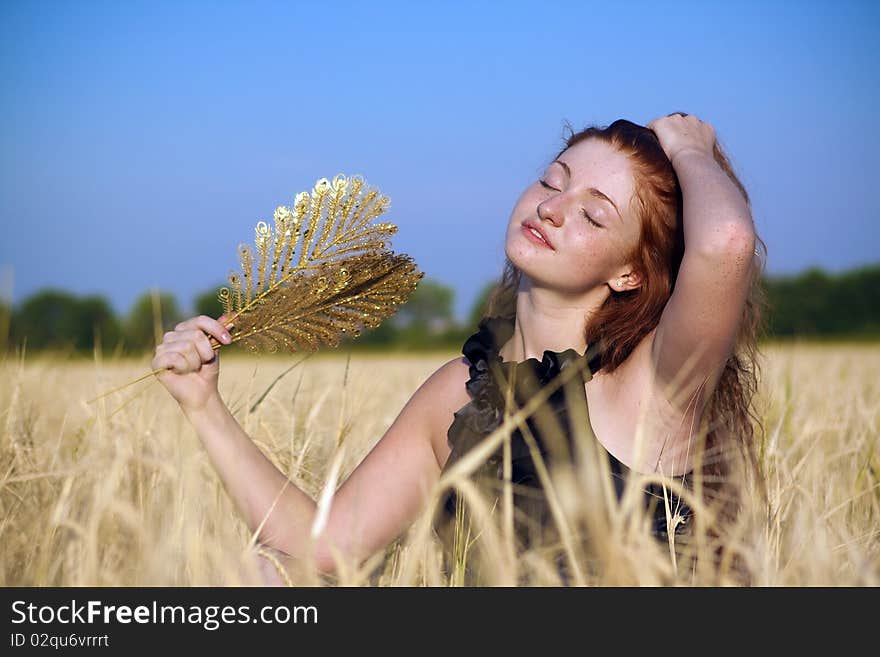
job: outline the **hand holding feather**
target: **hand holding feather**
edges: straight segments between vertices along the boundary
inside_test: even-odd
[[[206,316],[192,318],[177,325],[174,331],[165,334],[162,342],[157,346],[151,365],[158,379],[185,410],[197,410],[204,407],[213,395],[218,394],[217,385],[219,374],[219,353],[215,345],[231,343],[231,338],[224,323],[225,315],[215,320]]]
[[[361,177],[347,178],[340,174],[331,182],[320,178],[311,195],[304,191],[296,196],[293,208],[276,208],[274,229],[261,221],[256,226],[256,252],[246,244],[238,246],[242,272],[229,273],[230,288],[222,288],[218,295],[226,310],[218,321],[202,315],[181,323],[157,345],[151,375],[155,373],[178,401],[197,404],[216,387],[219,365],[215,351],[223,344],[240,342],[252,351],[314,351],[323,346],[337,346],[346,335],[356,339],[364,328],[375,328],[405,302],[423,276],[409,256],[388,251],[385,241],[398,230],[392,223],[370,223],[388,208],[389,199],[374,189],[367,189]]]

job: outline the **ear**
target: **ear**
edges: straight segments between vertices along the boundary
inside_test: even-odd
[[[623,272],[608,281],[608,283],[612,290],[616,292],[623,292],[639,288],[642,283],[642,276],[636,271],[633,270],[628,272]]]

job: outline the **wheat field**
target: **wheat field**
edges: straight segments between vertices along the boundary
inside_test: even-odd
[[[149,360],[75,359],[59,355],[7,355],[0,367],[0,581],[5,586],[249,586],[269,583],[266,563],[223,488],[197,438],[174,401],[155,380],[138,384],[90,405],[85,401],[147,371]],[[754,501],[736,541],[738,555],[750,573],[749,583],[760,586],[877,585],[880,580],[880,344],[765,344],[757,408],[766,432],[759,445],[768,491],[767,505]],[[224,399],[253,440],[295,484],[318,500],[335,457],[340,458],[339,482],[343,481],[383,434],[421,382],[456,353],[414,355],[340,354],[332,351],[311,356],[283,375],[301,356],[224,355],[219,386]],[[591,559],[600,568],[583,568],[574,583],[592,585],[728,585],[740,580],[675,562],[668,551],[615,519],[585,523],[603,529]],[[445,586],[463,584],[461,572],[441,570],[438,546],[426,528],[427,511],[412,528],[358,569],[345,569],[329,581],[305,570],[287,570],[284,582],[293,585]],[[503,535],[486,526],[485,544],[493,564],[481,584],[515,585],[520,572],[531,572],[530,584],[553,585],[561,581],[541,553],[513,554]],[[576,480],[559,479],[560,508],[570,515],[597,505],[583,504],[586,494]]]

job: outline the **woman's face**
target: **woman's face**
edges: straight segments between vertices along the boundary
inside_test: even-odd
[[[636,246],[640,232],[639,222],[631,207],[634,187],[633,173],[628,158],[606,143],[593,139],[586,139],[569,148],[545,169],[542,176],[525,190],[514,207],[508,224],[505,249],[507,258],[536,284],[573,295],[581,294],[607,283],[619,290],[638,286],[639,280],[624,257]],[[528,224],[543,234],[550,246],[545,244],[529,230]],[[631,273],[622,286],[618,287],[618,278]]]

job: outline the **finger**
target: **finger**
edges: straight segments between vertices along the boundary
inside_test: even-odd
[[[157,359],[164,359],[162,362],[173,368],[174,371],[181,374],[199,370],[202,364],[202,360],[193,343],[185,341],[179,341],[165,344],[163,349],[157,348]]]
[[[171,369],[178,374],[188,374],[191,370],[190,364],[186,359],[185,355],[180,352],[170,352],[169,356],[171,364]]]
[[[178,331],[169,331],[164,333],[162,343],[159,344],[167,344],[178,341],[182,339],[184,331]]]
[[[199,371],[203,363],[195,344],[191,342],[180,342],[181,347],[179,353],[185,358],[188,369],[187,371]]]
[[[208,339],[205,333],[198,329],[177,329],[177,330],[166,332],[163,336],[162,344],[168,345],[177,342],[195,342],[203,338]]]
[[[213,360],[216,355],[216,353],[211,342],[206,334],[199,330],[187,330],[183,331],[175,331],[165,335],[168,336],[156,347],[157,351],[163,348],[181,351],[189,350],[189,345],[193,345],[199,358],[199,362],[209,362]]]
[[[160,369],[165,370],[171,370],[179,374],[186,373],[188,365],[185,358],[179,352],[166,350],[162,353],[157,355],[153,360],[152,365],[152,369],[156,370]]]
[[[213,337],[221,344],[227,344],[231,343],[231,337],[226,327],[220,322],[205,315],[199,316],[182,322],[175,327],[175,330],[187,330],[198,329]]]
[[[207,335],[200,331],[199,334],[194,338],[193,342],[202,363],[207,363],[213,361],[217,354],[212,345]]]

